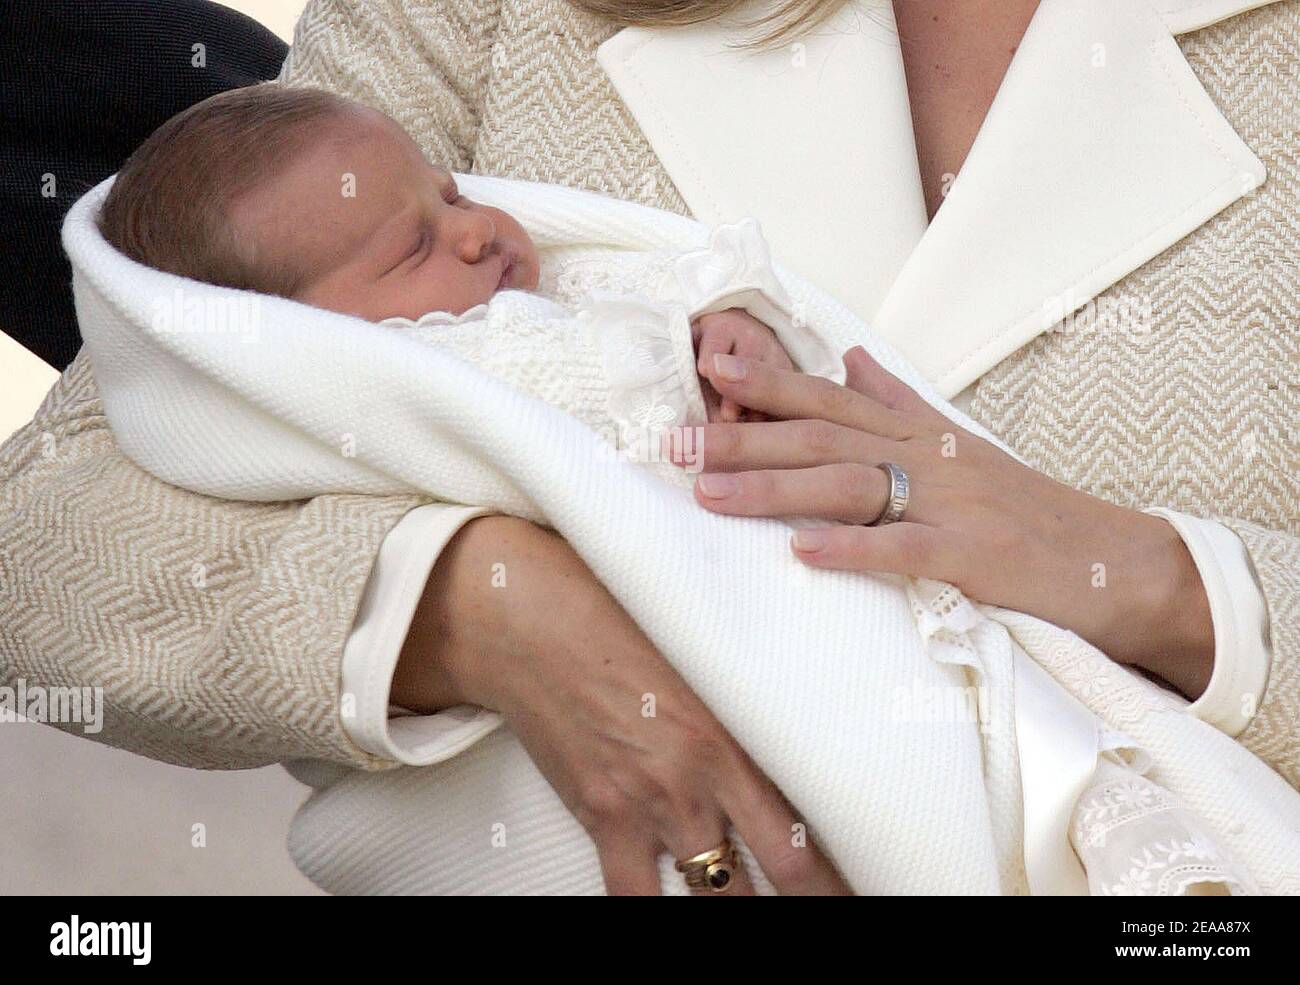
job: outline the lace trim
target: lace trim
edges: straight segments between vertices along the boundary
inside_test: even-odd
[[[1027,652],[1059,682],[1090,708],[1105,707],[1107,720],[1115,727],[1122,729],[1145,720],[1150,714],[1183,713],[1185,704],[1151,682],[1115,663],[1098,650],[1069,633],[1053,630],[1049,633],[1030,626],[1022,642]]]
[[[1248,874],[1235,864],[1201,820],[1174,800],[1174,796],[1143,775],[1151,759],[1126,736],[1098,723],[1098,761],[1092,784],[1073,807],[1070,838],[1086,872],[1092,895],[1142,895],[1169,896],[1214,893],[1241,895],[1257,891]],[[969,666],[989,689],[988,706],[998,722],[998,682],[1005,679],[994,658],[989,638],[979,634],[988,617],[953,585],[922,578],[907,578],[907,590],[914,617],[933,659]],[[987,743],[995,738],[982,717]],[[977,649],[973,639],[980,637],[985,646]],[[1113,671],[1106,687],[1116,685]],[[1139,689],[1135,702],[1146,698]]]
[[[487,303],[474,306],[457,316],[440,310],[426,313],[415,320],[397,316],[382,320],[377,324],[401,329],[430,328],[452,325],[459,325],[476,320],[481,320],[487,317],[489,308]]]
[[[985,619],[975,606],[953,585],[928,579],[915,577],[909,579],[909,601],[923,638],[928,639],[940,632],[964,635]]]
[[[1251,879],[1228,855],[1195,815],[1181,806],[1170,793],[1143,776],[1113,766],[1098,772],[1108,774],[1106,779],[1090,788],[1080,799],[1073,817],[1072,841],[1085,868],[1093,895],[1116,896],[1171,896],[1217,894],[1248,895],[1259,893]]]

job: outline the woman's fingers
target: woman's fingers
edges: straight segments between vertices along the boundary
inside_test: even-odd
[[[900,522],[878,527],[850,526],[798,529],[791,537],[791,547],[797,558],[810,566],[832,570],[876,571],[917,576],[956,583],[962,580],[960,564],[963,553],[954,548],[952,532],[914,522]]]
[[[731,353],[734,347],[735,341],[733,337],[726,333],[717,331],[703,333],[698,343],[698,350],[697,373],[707,378],[711,376],[714,368],[714,357]]]
[[[741,405],[784,420],[819,419],[891,438],[902,439],[910,436],[914,431],[906,418],[867,396],[823,378],[812,376],[727,354],[716,354],[710,380],[723,398],[731,398]]]
[[[853,524],[870,523],[882,514],[888,495],[888,480],[881,469],[857,463],[844,463],[803,469],[758,471],[735,474],[713,473],[701,475],[696,482],[696,500],[711,511],[742,516],[811,516]]]
[[[859,462],[869,464],[903,457],[903,446],[898,442],[841,425],[819,420],[764,421],[735,427],[727,424],[706,425],[698,429],[699,441],[688,450],[679,440],[665,445],[674,461],[683,460],[687,453],[698,453],[697,459],[708,472],[728,472],[761,469],[794,469],[839,462]]]
[[[706,385],[706,407],[709,407],[708,420],[713,421],[738,422],[741,417],[741,407],[733,400],[721,398],[714,389],[715,402],[710,404],[707,393],[712,388],[709,378],[714,366],[714,356],[732,352],[736,341],[730,334],[720,331],[705,331],[698,342],[698,355],[697,370]]]
[[[611,896],[633,895],[644,896],[661,895],[661,885],[657,862],[657,853],[653,844],[642,832],[625,829],[600,833],[596,840],[606,891]]]
[[[844,354],[843,361],[846,371],[846,386],[878,402],[885,407],[901,413],[912,414],[928,412],[937,413],[909,387],[885,369],[862,346],[855,346]]]
[[[890,491],[890,480],[884,471],[876,466],[853,462],[842,463],[789,470],[761,470],[737,473],[705,473],[696,478],[695,500],[711,512],[740,516],[788,517],[797,516],[814,517],[857,525],[873,523],[885,511]],[[942,517],[943,490],[914,484],[906,510],[907,520],[919,523],[937,523]]]
[[[733,826],[750,848],[764,873],[780,895],[851,895],[852,891],[830,862],[813,843],[806,825],[800,821],[775,785],[751,764],[743,774],[733,775],[719,789],[720,802],[731,818]]]
[[[891,483],[882,469],[853,462],[799,469],[703,474],[696,480],[695,499],[712,512],[741,516],[805,516],[837,521],[843,526],[797,529],[790,543],[796,556],[811,566],[829,569],[892,572],[952,581],[959,581],[961,553],[953,547],[953,532],[940,528],[938,512],[942,510],[942,490],[913,489],[906,513],[907,520],[878,527],[868,526],[884,511]]]

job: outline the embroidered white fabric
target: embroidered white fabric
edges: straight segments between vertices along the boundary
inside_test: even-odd
[[[383,324],[455,355],[520,390],[577,418],[602,438],[611,449],[611,463],[621,458],[644,464],[666,481],[682,485],[690,479],[677,467],[659,459],[656,436],[666,428],[704,423],[705,409],[695,364],[689,317],[681,306],[657,303],[645,298],[589,292],[576,312],[539,292],[505,291],[458,317],[433,312],[414,322],[392,319]]]
[[[696,367],[691,325],[686,310],[679,306],[655,303],[639,297],[597,293],[577,317],[597,324],[601,362],[609,388],[608,414],[619,430],[621,447],[631,447],[638,438],[675,427],[706,423],[706,412]]]
[[[1166,790],[1140,774],[1105,757],[1099,764],[1095,782],[1076,804],[1070,838],[1086,869],[1091,895],[1132,896],[1259,895],[1259,890],[1244,868],[1235,862],[1204,823]]]
[[[1151,768],[1150,758],[1127,737],[1099,723],[1097,771],[1074,807],[1070,824],[1071,842],[1086,873],[1091,895],[1183,896],[1188,895],[1253,895],[1260,892],[1245,870],[1235,862],[1210,829],[1169,792],[1145,775]],[[920,631],[935,658],[969,665],[978,683],[965,698],[965,713],[977,715],[986,736],[1000,731],[1013,705],[1007,677],[989,657],[997,649],[973,644],[971,634],[991,621],[953,585],[922,578],[907,578],[908,596]]]

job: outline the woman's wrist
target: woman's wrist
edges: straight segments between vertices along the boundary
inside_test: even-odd
[[[1215,656],[1214,627],[1208,598],[1199,571],[1181,536],[1171,524],[1159,517],[1126,510],[1125,536],[1131,540],[1136,571],[1131,583],[1135,589],[1113,616],[1114,644],[1102,648],[1116,660],[1133,665],[1168,682],[1191,701],[1201,696],[1210,682]]]
[[[497,662],[499,651],[509,648],[509,613],[503,588],[508,587],[512,562],[524,552],[535,551],[535,542],[547,533],[524,519],[501,516],[485,516],[469,521],[444,548],[431,573],[407,635],[393,679],[390,701],[416,712],[431,713],[463,703],[492,707],[491,691],[483,682],[491,676],[486,667]]]
[[[1205,692],[1214,666],[1215,642],[1209,600],[1196,565],[1179,532],[1161,517],[1122,507],[1033,472],[1022,500],[1031,506],[1023,512],[1033,535],[1025,569],[1039,573],[1024,583],[1021,599],[1009,591],[999,603],[1037,616],[1080,635],[1113,660],[1161,678],[1192,701]]]
[[[514,704],[512,695],[531,686],[523,658],[540,648],[558,652],[569,647],[611,612],[623,614],[581,559],[559,535],[520,518],[492,514],[469,521],[448,544],[436,563],[407,636],[392,682],[391,702],[427,714],[459,704],[472,704],[508,714]]]

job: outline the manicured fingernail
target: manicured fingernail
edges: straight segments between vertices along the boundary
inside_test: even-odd
[[[795,550],[806,552],[814,552],[822,549],[828,544],[828,536],[825,530],[809,529],[800,529],[795,531],[792,537],[792,544]]]
[[[718,353],[714,355],[714,365],[715,371],[719,377],[725,380],[735,382],[742,380],[746,374],[746,366],[744,360],[731,355]]]
[[[705,474],[697,479],[700,490],[706,497],[716,499],[724,498],[735,493],[738,488],[738,481],[734,476],[726,474]]]

